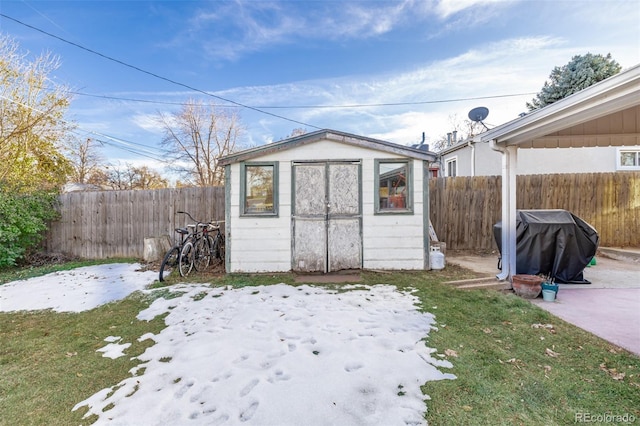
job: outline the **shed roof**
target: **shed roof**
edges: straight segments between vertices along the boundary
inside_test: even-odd
[[[219,161],[220,166],[249,160],[270,154],[323,140],[328,140],[340,143],[401,155],[406,157],[428,161],[435,161],[436,155],[435,153],[390,142],[351,134],[334,130],[325,129],[257,147],[245,150],[222,157]]]
[[[474,140],[478,142],[488,142],[494,139],[497,145],[516,145],[521,148],[540,148],[623,145],[627,146],[640,144],[640,64],[639,64],[552,104],[529,113],[520,118],[511,121],[476,136]]]

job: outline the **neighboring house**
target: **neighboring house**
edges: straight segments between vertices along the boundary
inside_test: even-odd
[[[62,193],[79,192],[84,192],[101,191],[105,189],[98,185],[91,184],[73,183],[66,183],[62,189]]]
[[[331,130],[321,130],[233,154],[219,160],[225,167],[226,213],[226,272],[265,272],[290,271],[323,273],[351,269],[429,269],[429,236],[428,189],[429,163],[435,161],[435,154],[425,150]]]
[[[524,149],[518,152],[517,175],[568,173],[615,172],[619,171],[640,170],[640,145],[633,146],[587,146],[576,148],[558,148]],[[501,153],[493,150],[488,142],[476,142],[471,139],[460,141],[437,153],[442,177],[463,176],[488,176],[501,174]],[[612,133],[625,133],[621,130],[611,129]],[[622,125],[621,120],[612,124],[617,125]]]
[[[520,162],[525,162],[529,151],[558,152],[565,150],[573,154],[565,158],[563,163],[570,171],[584,161],[579,153],[596,148],[603,149],[594,152],[616,152],[617,159],[598,157],[598,162],[620,164],[618,170],[638,170],[638,148],[640,141],[640,65],[635,66],[554,103],[532,112],[474,137],[475,146],[490,145],[491,149],[500,151],[502,183],[502,271],[498,278],[507,279],[516,273],[516,174],[521,171]]]
[[[534,129],[544,134],[526,144],[520,144],[518,148],[537,148],[535,149],[518,149],[516,175],[567,173],[576,173],[634,171],[640,171],[640,144],[637,127],[640,120],[640,96],[629,100],[630,107],[624,110],[610,111],[585,112],[580,120],[570,120],[558,114],[557,123],[550,129]],[[441,171],[441,176],[477,176],[500,175],[502,168],[501,153],[493,149],[485,135],[493,130],[457,142],[454,137],[452,145],[438,152],[438,165]],[[531,116],[536,117],[553,111],[580,98],[576,94],[564,99],[539,110],[533,111],[497,128],[508,126],[516,128],[522,124],[529,122]],[[615,82],[638,72],[638,65],[608,79]],[[596,93],[603,90],[604,85],[597,84],[578,93]],[[593,118],[595,114],[600,114],[597,118]],[[550,108],[556,104],[561,105]]]

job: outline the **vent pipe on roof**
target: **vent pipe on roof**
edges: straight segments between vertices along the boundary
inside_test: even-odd
[[[448,133],[447,134],[447,146],[450,146],[452,141],[452,133],[450,132]]]
[[[457,141],[457,130],[455,130],[452,132],[453,138],[453,143],[455,144]]]

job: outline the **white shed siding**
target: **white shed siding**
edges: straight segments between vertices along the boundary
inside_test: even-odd
[[[363,252],[363,267],[367,269],[424,269],[423,224],[423,184],[423,168],[421,160],[413,160],[413,214],[374,215],[374,159],[405,158],[398,155],[331,141],[319,141],[314,143],[264,155],[250,161],[279,161],[278,192],[278,217],[240,217],[240,167],[238,163],[231,164],[229,240],[230,247],[229,272],[271,272],[291,270],[292,249],[291,216],[292,164],[296,161],[335,161],[340,160],[361,161],[362,174]]]
[[[423,188],[422,184],[423,170],[422,161],[413,159],[413,214],[393,214],[375,215],[374,172],[374,159],[379,157],[375,156],[363,160],[363,268],[368,269],[424,269],[423,215]],[[381,158],[393,158],[385,155]]]
[[[230,205],[228,230],[230,262],[230,272],[250,272],[287,271],[291,269],[290,197],[290,179],[289,186],[285,185],[287,170],[280,164],[279,197],[279,217],[240,217],[240,167],[237,163],[231,165]]]

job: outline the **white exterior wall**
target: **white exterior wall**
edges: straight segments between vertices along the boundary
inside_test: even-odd
[[[614,172],[618,171],[617,164],[620,147],[611,146],[605,147],[553,148],[522,148],[517,150],[517,175],[568,173],[595,173]],[[501,154],[491,149],[490,143],[475,143],[475,176],[482,176],[501,175]],[[457,157],[458,176],[471,176],[471,148],[466,146],[452,152],[443,155],[441,165],[446,170],[446,159]],[[640,146],[624,147],[624,149],[640,150]]]
[[[518,160],[517,174],[521,175],[528,174],[573,173],[586,173],[593,172],[600,173],[617,171],[618,147],[611,146],[609,147],[554,148],[518,149]],[[640,145],[636,147],[625,147],[625,149],[640,149]]]
[[[423,226],[423,199],[422,188],[423,168],[421,160],[413,160],[413,214],[374,215],[374,159],[406,158],[397,155],[330,141],[320,141],[254,158],[249,161],[279,161],[278,194],[278,217],[240,217],[240,164],[231,164],[229,220],[227,225],[229,234],[229,272],[285,272],[291,270],[292,254],[291,216],[292,164],[296,161],[316,161],[337,160],[361,161],[362,173],[362,197],[363,269],[424,269]]]
[[[385,153],[373,152],[373,157],[363,158],[362,169],[363,235],[363,268],[368,269],[387,269],[396,270],[405,269],[409,270],[424,269],[423,189],[422,182],[423,176],[423,166],[421,160],[413,160],[412,164],[413,174],[413,214],[375,214],[374,171],[374,158],[403,158]]]

